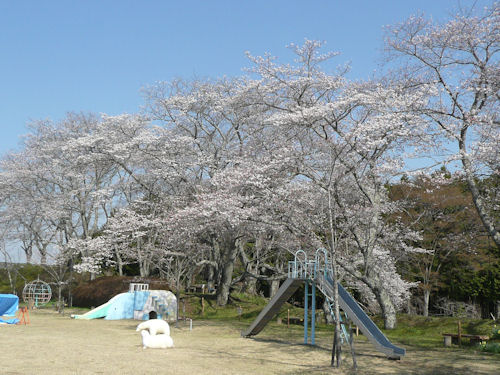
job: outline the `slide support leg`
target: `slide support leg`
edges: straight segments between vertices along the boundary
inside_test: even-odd
[[[304,344],[308,345],[308,293],[308,281],[305,281],[305,297],[304,316]]]
[[[316,293],[316,287],[314,281],[312,284],[312,296],[311,309],[312,307],[311,316],[311,344],[315,346],[315,311],[316,305],[315,301]]]

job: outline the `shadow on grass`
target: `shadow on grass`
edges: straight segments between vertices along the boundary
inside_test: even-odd
[[[289,354],[292,353],[298,358],[301,356],[308,356],[303,352],[304,344],[289,343],[278,340],[266,339],[253,339],[253,340],[268,344],[277,345],[281,349]],[[314,364],[300,363],[293,364],[300,369],[287,372],[281,372],[284,374],[303,374],[319,373],[324,374],[329,367],[329,363]],[[206,354],[212,357],[219,358],[229,355],[232,360],[239,360],[244,361],[248,359],[248,355],[244,354],[228,353],[227,351],[219,350],[213,350],[207,349]],[[273,359],[261,359],[260,362],[265,366],[266,364],[273,365],[291,365],[288,361],[281,360],[278,355]]]
[[[388,371],[387,369],[383,368],[371,370],[361,370],[356,371],[351,368],[350,370],[346,365],[343,373],[347,375],[357,375],[361,374],[366,375],[392,374],[403,375],[462,375],[469,374],[471,375],[476,374],[473,367],[464,368],[459,370],[457,368],[450,366],[442,366],[442,365],[438,368],[429,368],[407,369],[401,369],[399,368],[395,371]],[[299,374],[298,372],[293,374]]]
[[[479,335],[484,334],[484,322],[482,321],[470,321],[466,326],[466,332],[469,332],[470,334]]]
[[[310,348],[312,350],[328,351],[328,353],[331,349],[318,345],[313,345],[301,343],[299,343],[295,341],[288,341],[284,339],[277,338],[277,339],[252,337],[247,339],[263,343],[270,343],[280,345],[284,347]]]

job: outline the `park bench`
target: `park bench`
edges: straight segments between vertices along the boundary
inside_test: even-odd
[[[198,285],[193,285],[188,288],[188,292],[197,293],[205,293],[206,288],[206,284],[196,284]]]
[[[289,324],[298,325],[304,325],[304,320],[303,318],[295,317],[291,317],[288,319],[289,323]]]
[[[203,293],[203,294],[207,293],[212,294],[216,292],[215,287],[208,284],[196,284],[198,285],[193,285],[189,287],[187,291],[193,293]]]
[[[461,334],[461,335],[449,333],[443,333],[444,342],[444,346],[451,346],[452,342],[454,344],[459,344],[459,337],[462,338],[469,339],[470,344],[479,344],[480,342],[488,340],[489,336],[481,335]]]

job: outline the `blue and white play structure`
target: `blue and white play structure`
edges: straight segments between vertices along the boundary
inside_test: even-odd
[[[128,292],[118,294],[112,298],[106,303],[95,308],[83,315],[71,315],[75,319],[92,319],[103,318],[107,320],[129,319],[144,320],[155,318],[171,321],[176,320],[177,312],[177,301],[175,296],[172,292],[163,290],[149,290],[149,284],[131,283]]]
[[[15,316],[18,309],[19,301],[18,296],[11,294],[0,294],[0,323],[15,324],[20,321]]]
[[[268,304],[261,312],[247,330],[242,332],[242,336],[247,337],[257,335],[280,310],[281,306],[293,295],[300,285],[305,284],[304,331],[304,343],[309,344],[308,314],[309,306],[309,298],[311,298],[311,344],[315,345],[315,305],[316,287],[325,296],[330,305],[330,311],[333,315],[334,284],[332,280],[332,268],[328,261],[327,253],[323,248],[316,251],[314,260],[308,260],[305,252],[301,250],[296,252],[294,261],[289,262],[288,269],[288,277]],[[401,357],[405,355],[405,349],[393,345],[362,309],[353,297],[338,283],[339,304],[345,315],[355,323],[376,349],[392,359]],[[347,341],[349,337],[345,325],[341,324],[342,329],[341,338]]]

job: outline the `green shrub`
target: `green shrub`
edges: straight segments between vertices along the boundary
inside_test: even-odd
[[[489,342],[481,343],[480,346],[481,350],[486,352],[495,353],[500,353],[500,343],[488,341]]]
[[[491,334],[491,339],[500,339],[500,328],[495,324],[493,327]]]

